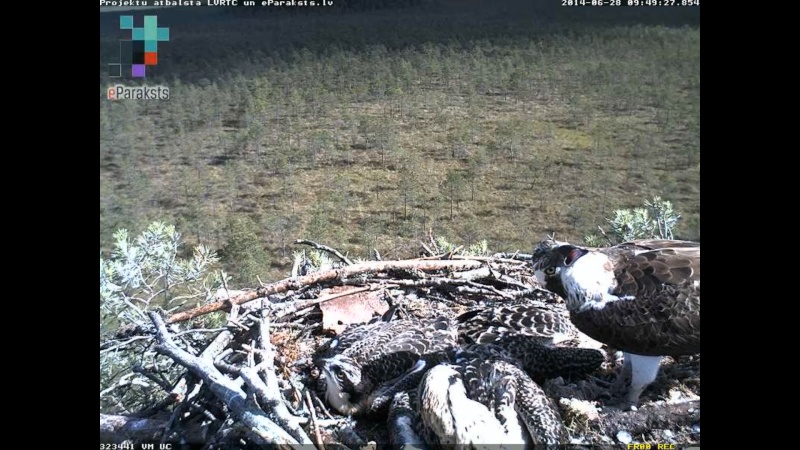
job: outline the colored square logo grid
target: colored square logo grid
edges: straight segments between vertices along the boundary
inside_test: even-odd
[[[122,68],[129,69],[132,78],[144,78],[146,73],[146,66],[156,66],[158,61],[157,50],[159,41],[164,42],[169,41],[169,27],[158,27],[157,16],[144,16],[142,27],[135,27],[133,15],[121,15],[120,20],[120,30],[131,30],[131,40],[120,40],[120,63],[108,65],[110,77],[122,77]]]

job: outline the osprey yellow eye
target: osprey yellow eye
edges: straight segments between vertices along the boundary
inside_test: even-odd
[[[546,269],[545,267],[544,273],[547,275],[554,275],[556,271],[556,268],[554,267],[547,267]]]

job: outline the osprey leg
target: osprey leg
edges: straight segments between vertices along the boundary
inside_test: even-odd
[[[646,356],[631,354],[626,354],[626,365],[629,360],[632,371],[631,385],[626,398],[627,402],[633,405],[638,405],[640,395],[648,385],[654,381],[658,373],[662,356]]]

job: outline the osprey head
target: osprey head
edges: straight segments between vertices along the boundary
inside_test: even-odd
[[[567,305],[570,310],[581,310],[589,306],[600,308],[608,301],[619,300],[610,293],[616,285],[612,264],[608,256],[600,252],[593,252],[581,247],[566,244],[554,246],[548,250],[540,252],[533,262],[533,267],[538,281],[547,289],[561,296],[567,301]]]
[[[568,298],[561,279],[561,273],[563,269],[572,265],[581,257],[588,253],[588,250],[568,244],[549,239],[542,242],[534,249],[532,263],[535,275],[540,284],[548,290],[557,294],[563,298]]]
[[[322,358],[315,361],[315,363],[322,371],[325,377],[326,385],[326,398],[329,404],[341,413],[345,415],[351,415],[356,412],[357,406],[356,407],[357,399],[361,394],[363,390],[361,370],[352,358],[342,354],[338,354],[328,358]]]

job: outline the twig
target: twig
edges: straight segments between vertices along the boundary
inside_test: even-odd
[[[448,258],[441,255],[436,255],[428,257],[422,257],[415,259],[420,261],[431,260],[469,260],[485,262],[502,263],[517,264],[522,266],[523,258],[524,254],[519,254],[519,259],[511,259],[502,257],[505,253],[499,253],[492,256],[480,256],[458,255],[452,255]]]
[[[126,378],[121,378],[111,386],[100,392],[99,396],[101,398],[107,394],[115,390],[130,386],[134,384],[134,382]],[[134,374],[127,374],[131,376]]]
[[[446,253],[442,259],[446,259],[447,260],[452,259],[454,255],[463,249],[463,245],[459,245],[447,253]]]
[[[315,394],[317,393],[311,393],[311,394],[313,398],[317,403],[317,404],[320,408],[320,409],[329,419],[333,420],[337,420],[339,419],[334,418],[320,398]],[[308,392],[310,391],[305,391]]]
[[[316,249],[324,251],[329,253],[335,256],[347,265],[353,265],[352,261],[338,251],[330,247],[309,240],[301,239],[297,239],[295,242],[296,245],[308,245]]]
[[[490,280],[494,282],[502,284],[509,287],[526,290],[530,290],[533,286],[524,284],[509,276],[504,274],[496,274],[494,270],[490,267],[484,267],[484,268],[461,272],[452,273],[451,277],[455,279],[471,280],[475,281],[480,280]]]
[[[230,364],[222,360],[225,357],[235,352],[231,349],[226,350],[228,351],[222,353],[215,359],[213,363],[216,368],[222,372],[230,374],[238,374],[240,370],[236,365]]]
[[[302,391],[291,378],[291,374],[286,366],[282,366],[284,378],[288,383],[291,387],[292,391],[292,401],[297,402],[300,408],[302,406],[302,400],[303,396]],[[290,401],[286,407],[293,407],[291,408],[294,412],[295,416],[299,416]]]
[[[231,297],[230,292],[228,288],[226,278],[223,273],[220,272],[219,277],[221,281],[227,297],[225,298],[230,301]],[[231,315],[235,316],[235,313]]]
[[[310,413],[311,417],[312,424],[314,428],[318,449],[322,450],[326,450],[320,433],[315,410],[309,391],[306,391],[306,399]]]
[[[293,322],[276,322],[271,324],[272,327],[277,328],[283,328],[296,329],[294,330],[300,329],[304,329],[306,326],[302,324]],[[303,320],[302,318],[299,320]]]
[[[227,330],[227,328],[222,327],[224,328],[204,329],[203,328],[191,329],[185,330],[174,334],[173,336],[176,337],[191,333],[212,333],[221,332]]]
[[[182,401],[184,396],[171,393],[158,401],[141,410],[136,413],[136,417],[150,417],[155,415],[159,412],[167,410],[173,405]]]
[[[189,389],[188,377],[192,375],[187,371],[186,373],[179,381],[170,393],[170,397],[176,398],[176,402],[192,401],[200,392],[202,385],[201,383],[197,383],[196,380],[193,380],[191,392]]]
[[[510,254],[505,252],[497,253],[493,254],[491,258],[496,261],[500,262],[517,263],[521,262],[529,261],[533,259],[533,255],[528,253],[521,253],[518,251],[513,252],[515,253]]]
[[[447,278],[427,278],[418,280],[392,280],[392,287],[396,286],[413,287],[437,287],[453,291],[458,291],[470,293],[480,293],[480,291],[497,295],[507,299],[511,299],[515,298],[513,295],[502,292],[493,287],[480,284],[470,280]],[[458,287],[468,287],[468,289],[461,289]],[[371,282],[375,282],[379,280],[367,280]]]
[[[509,287],[525,290],[531,289],[534,286],[524,284],[517,281],[511,277],[507,275],[500,275],[497,281]]]
[[[603,235],[611,246],[615,245],[613,241],[599,225],[597,226],[602,235]]]
[[[493,293],[506,299],[513,299],[514,297],[497,289],[492,286],[483,285],[472,281],[467,281],[468,285],[475,288],[486,290]]]
[[[290,273],[292,278],[295,278],[299,276],[300,268],[301,264],[305,258],[305,250],[303,250],[302,253],[302,257],[298,257],[296,256],[293,261],[292,268]]]
[[[189,402],[190,409],[194,410],[194,411],[198,412],[208,419],[213,423],[218,423],[223,422],[219,418],[215,416],[212,412],[198,404],[196,404],[193,402]]]
[[[199,356],[212,362],[218,355],[222,354],[233,339],[233,333],[229,330],[226,329],[218,335],[213,340]]]
[[[505,299],[512,299],[516,298],[516,297],[501,293],[499,294],[495,292],[491,289],[485,286],[479,285],[477,287],[470,285],[462,285],[454,288],[453,291],[460,293],[474,295],[479,295],[483,296],[489,294],[489,293],[497,295]]]
[[[103,353],[111,351],[121,347],[127,346],[129,344],[138,340],[152,339],[152,336],[137,336],[128,340],[115,345],[114,346],[103,349],[100,350],[100,353]]]
[[[248,331],[251,329],[245,325],[241,323],[237,320],[232,317],[229,317],[228,322],[240,328],[246,330],[244,331]],[[239,305],[234,305],[237,306]]]
[[[142,375],[156,384],[162,388],[166,392],[170,391],[172,387],[170,383],[162,377],[161,378],[157,377],[155,372],[153,367],[146,368],[138,364],[132,368],[132,372]]]

